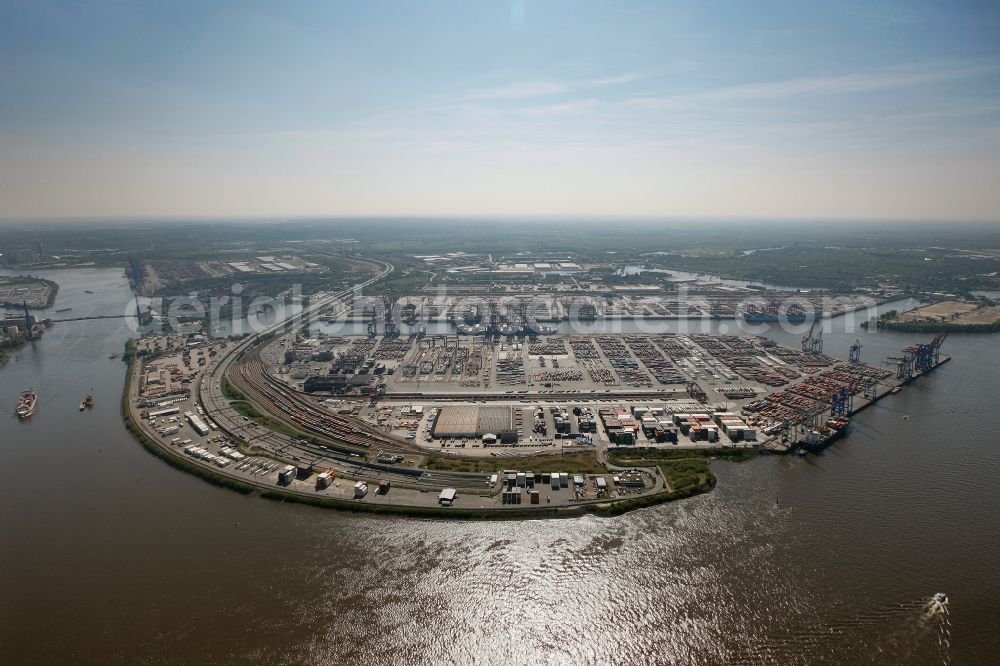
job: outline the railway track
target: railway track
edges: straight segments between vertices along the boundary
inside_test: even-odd
[[[396,444],[383,435],[366,428],[358,429],[351,419],[330,415],[310,404],[302,405],[293,397],[273,393],[262,363],[256,358],[231,371],[229,378],[237,388],[255,399],[255,404],[266,402],[280,413],[274,415],[282,420],[296,423],[301,428],[321,435],[328,441],[317,443],[272,432],[272,436],[284,440],[281,444],[256,442],[256,446],[261,446],[284,458],[307,462],[319,469],[334,469],[339,475],[372,481],[389,478],[392,482],[411,485],[448,486],[479,489],[483,487],[489,475],[478,473],[434,471],[367,462],[365,458],[373,443],[377,443],[381,450],[415,454],[422,453],[417,447],[392,448]],[[222,406],[213,402],[212,411],[221,410]]]
[[[489,477],[481,473],[434,471],[372,463],[366,460],[367,454],[374,447],[387,452],[420,455],[427,453],[417,446],[395,440],[354,419],[331,414],[295,393],[268,375],[262,361],[256,356],[231,367],[227,376],[234,386],[267,412],[282,421],[293,423],[302,430],[320,435],[323,439],[317,443],[299,438],[288,437],[288,441],[281,446],[265,445],[272,452],[283,457],[308,462],[317,468],[327,467],[351,478],[374,480],[387,478],[394,482],[412,485],[447,486],[481,489]],[[222,405],[212,405],[218,410]]]
[[[250,359],[241,363],[228,375],[231,382],[253,402],[260,405],[272,415],[282,420],[288,420],[305,431],[331,439],[334,443],[346,445],[351,448],[350,452],[366,452],[374,447],[393,452],[416,453],[421,451],[416,445],[408,444],[379,432],[356,419],[333,414],[291,391],[268,375],[261,360],[255,355]]]
[[[323,439],[317,443],[271,431],[271,435],[281,441],[262,444],[276,455],[334,469],[340,474],[369,479],[387,478],[403,483],[420,485],[480,488],[487,476],[476,473],[427,471],[366,462],[367,454],[373,449],[396,453],[419,454],[425,453],[417,446],[377,431],[363,421],[331,413],[315,404],[306,394],[299,394],[268,375],[258,350],[243,357],[263,336],[279,331],[288,324],[286,320],[242,341],[216,362],[215,368],[199,382],[202,404],[213,418],[229,422],[223,415],[226,409],[232,409],[218,390],[223,377],[245,395],[250,402],[278,420],[291,423],[305,432],[317,434]],[[306,321],[316,317],[337,298],[348,294],[354,289],[345,291],[312,306],[299,315]],[[381,262],[384,268],[380,274],[358,286],[365,287],[383,278],[393,270],[392,264]]]

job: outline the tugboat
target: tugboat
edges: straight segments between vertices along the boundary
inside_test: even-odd
[[[17,406],[16,411],[18,418],[23,419],[27,419],[35,412],[37,401],[37,395],[33,388],[21,393]]]

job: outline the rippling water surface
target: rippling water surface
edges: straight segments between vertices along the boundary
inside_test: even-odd
[[[950,337],[945,347],[955,360],[856,418],[852,434],[818,457],[765,457],[743,465],[715,464],[719,485],[708,495],[611,519],[592,518],[501,523],[454,523],[356,516],[243,497],[176,471],[144,452],[124,431],[117,412],[124,366],[108,359],[129,333],[121,320],[59,325],[0,373],[0,585],[0,659],[6,663],[226,663],[251,659],[295,663],[591,663],[934,664],[991,663],[1000,645],[1000,526],[1000,466],[997,455],[1000,337]],[[63,287],[56,307],[74,306],[74,314],[122,309],[130,294],[118,271],[54,272]],[[893,334],[863,334],[865,358],[881,358],[920,337]],[[19,423],[10,412],[18,389],[37,386],[42,406],[30,423]],[[856,334],[829,333],[827,351],[843,358]],[[92,386],[99,404],[82,415],[75,407]],[[939,590],[951,597],[945,606],[930,602]],[[798,344],[796,335],[774,336],[787,344]]]

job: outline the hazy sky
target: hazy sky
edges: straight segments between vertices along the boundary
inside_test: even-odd
[[[79,216],[390,214],[622,214],[1000,219],[1000,2],[650,2],[476,1],[170,2],[0,0],[0,217]]]

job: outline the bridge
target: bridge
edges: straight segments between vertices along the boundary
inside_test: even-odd
[[[71,318],[49,319],[50,323],[59,323],[90,320],[113,319],[136,318],[137,314],[130,314],[106,315],[94,315]]]

